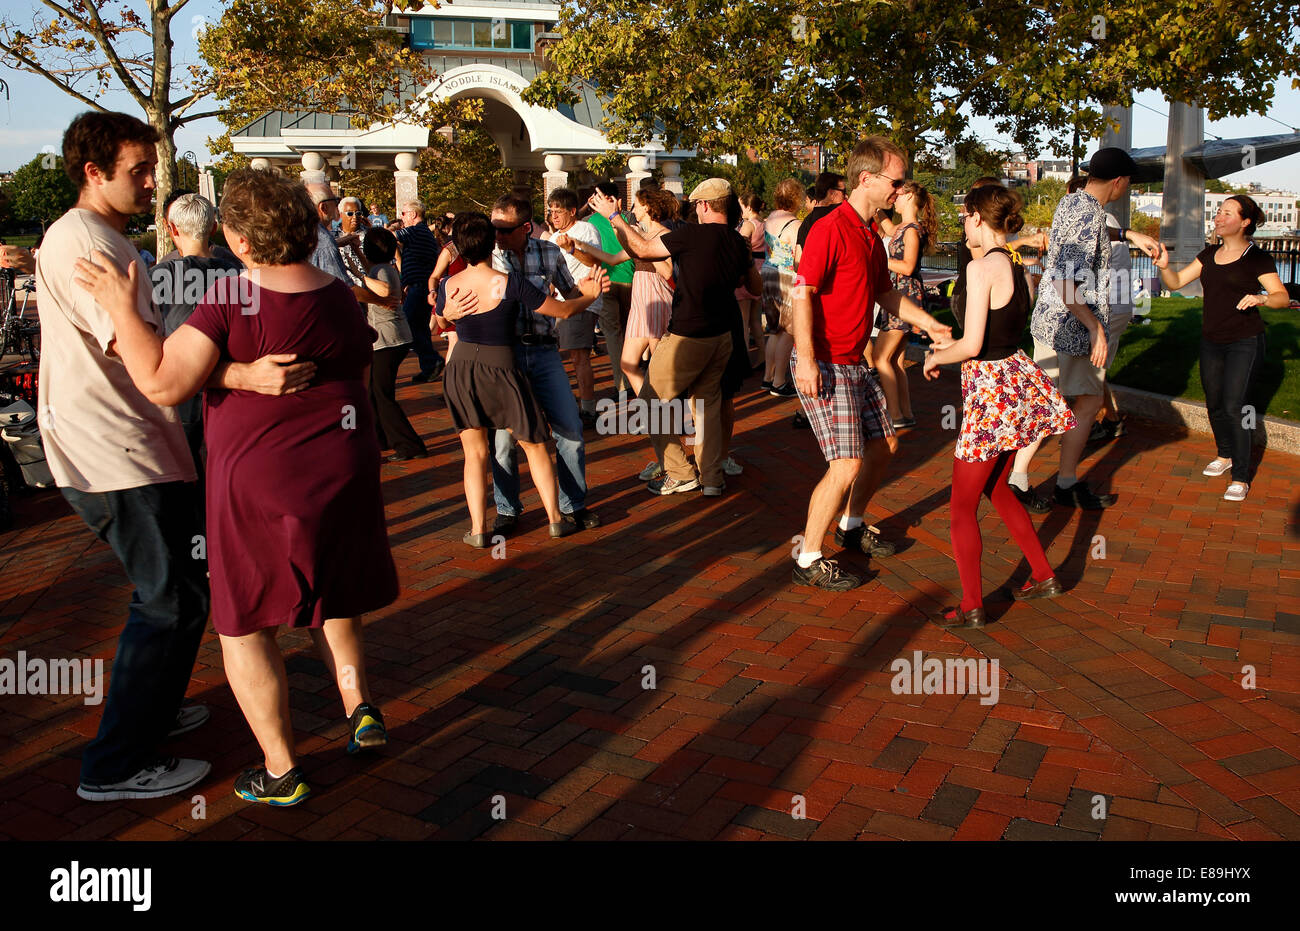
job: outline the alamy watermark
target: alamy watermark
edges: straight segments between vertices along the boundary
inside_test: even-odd
[[[689,400],[676,398],[667,400],[632,398],[623,405],[612,399],[604,398],[597,401],[596,408],[598,419],[596,427],[597,433],[603,435],[628,434],[635,435],[658,434],[670,434],[690,436],[695,435],[695,426]]]
[[[896,658],[890,665],[890,670],[895,673],[890,685],[891,690],[895,695],[916,694],[954,694],[958,695],[979,694],[981,706],[997,704],[1000,691],[1000,668],[998,659],[976,658],[924,658],[922,651],[915,650],[910,659],[903,657]]]
[[[74,859],[67,868],[55,868],[50,874],[51,885],[49,895],[52,902],[74,903],[83,902],[117,902],[130,903],[134,911],[141,912],[151,910],[152,869],[148,867],[134,868],[83,867]]]
[[[241,316],[257,315],[259,310],[260,292],[251,278],[226,269],[201,269],[187,266],[180,262],[171,262],[154,269],[150,276],[154,303],[160,306],[177,305],[195,306],[205,300],[216,303],[239,307]]]
[[[85,705],[99,705],[103,699],[103,659],[45,659],[28,656],[25,651],[19,650],[15,658],[0,658],[0,695],[82,695]]]

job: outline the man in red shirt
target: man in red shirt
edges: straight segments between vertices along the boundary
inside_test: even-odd
[[[872,136],[860,142],[849,157],[845,179],[853,187],[848,199],[811,229],[803,250],[793,293],[795,350],[791,364],[799,396],[829,468],[812,493],[801,550],[793,575],[794,583],[842,592],[858,586],[862,580],[821,555],[822,540],[836,514],[842,511],[835,543],[871,555],[891,555],[895,547],[877,539],[865,524],[866,506],[882,479],[895,445],[894,432],[883,394],[863,356],[872,328],[874,304],[879,303],[887,312],[927,331],[937,346],[947,345],[952,332],[891,285],[884,246],[869,220],[893,204],[907,176],[904,151],[884,137]]]

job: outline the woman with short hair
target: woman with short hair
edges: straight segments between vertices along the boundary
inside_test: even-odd
[[[380,450],[393,449],[394,453],[386,461],[399,462],[428,456],[425,444],[408,419],[395,396],[397,371],[412,347],[413,341],[409,324],[399,306],[371,302],[366,304],[367,322],[377,335],[373,344],[374,354],[370,372],[370,397],[376,418]],[[400,288],[399,274],[393,263],[397,250],[397,240],[391,231],[383,228],[369,228],[361,239],[361,251],[368,266],[368,276],[386,283],[395,290]]]
[[[210,387],[205,392],[204,424],[207,447],[207,552],[211,580],[213,625],[220,638],[228,681],[264,755],[264,763],[244,771],[234,783],[242,799],[278,806],[295,805],[312,794],[297,764],[284,659],[275,639],[279,627],[307,628],[336,680],[348,720],[348,753],[385,744],[384,717],[370,701],[360,615],[389,605],[398,595],[397,575],[389,547],[379,477],[379,458],[367,379],[374,336],[347,285],[307,261],[317,243],[317,212],[306,190],[297,182],[269,172],[244,168],[228,176],[220,207],[226,242],[245,266],[237,287],[212,287],[187,321],[163,343],[135,310],[135,274],[78,260],[82,286],[95,291],[117,328],[116,349],[137,387],[154,403],[171,406],[197,392],[221,360],[248,362],[275,352],[314,360],[316,379],[296,393],[272,397]]]
[[[547,446],[551,431],[541,407],[514,356],[516,321],[520,314],[540,314],[563,319],[582,312],[601,295],[606,276],[599,267],[578,284],[583,297],[560,301],[543,293],[520,274],[498,272],[491,266],[497,231],[485,213],[460,213],[453,225],[453,240],[467,268],[439,282],[436,305],[438,323],[455,320],[458,342],[444,374],[444,395],[465,454],[464,488],[472,526],[462,539],[470,546],[484,549],[492,544],[487,525],[489,430],[508,430],[526,453],[531,475],[548,517],[550,537],[559,538],[577,531],[581,525],[564,520],[559,509],[557,479]],[[474,312],[466,314],[448,307],[448,299],[461,293],[475,304]]]
[[[1244,501],[1249,491],[1252,440],[1243,409],[1254,378],[1265,355],[1265,323],[1259,310],[1261,306],[1279,309],[1289,306],[1289,297],[1271,256],[1253,244],[1253,237],[1265,214],[1248,195],[1234,195],[1225,199],[1214,217],[1214,231],[1222,241],[1204,248],[1190,264],[1178,272],[1169,267],[1169,253],[1162,247],[1155,263],[1165,288],[1175,292],[1200,278],[1204,292],[1200,362],[1200,375],[1218,455],[1203,470],[1204,476],[1217,477],[1231,471],[1231,481],[1223,497],[1229,501]]]

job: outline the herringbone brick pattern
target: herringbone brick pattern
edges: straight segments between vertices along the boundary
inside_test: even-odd
[[[189,696],[214,708],[210,724],[175,742],[174,753],[213,760],[201,820],[190,797],[125,804],[87,804],[74,795],[79,753],[99,719],[78,697],[4,696],[0,727],[0,837],[19,839],[470,839],[823,839],[1300,839],[1300,549],[1296,458],[1267,453],[1244,505],[1222,502],[1222,483],[1199,475],[1213,444],[1158,425],[1131,421],[1129,437],[1090,452],[1084,474],[1120,496],[1120,505],[1103,513],[1052,512],[1039,530],[1069,592],[1055,601],[1020,604],[994,595],[985,632],[945,633],[927,622],[957,587],[945,512],[954,432],[937,428],[941,405],[959,403],[953,374],[928,385],[912,374],[922,428],[910,432],[872,509],[886,536],[905,543],[891,559],[841,558],[870,581],[844,595],[790,587],[792,537],[801,531],[807,498],[823,467],[810,434],[790,428],[793,406],[752,390],[740,396],[734,454],[746,466],[722,498],[648,496],[635,477],[650,453],[644,439],[589,435],[588,474],[604,526],[558,542],[547,539],[535,493],[526,492],[523,531],[500,558],[464,547],[459,448],[435,385],[399,391],[434,456],[384,470],[391,540],[403,582],[402,600],[367,620],[371,683],[390,723],[388,749],[365,761],[344,755],[345,724],[335,689],[303,634],[284,634],[302,761],[317,795],[296,809],[274,810],[238,801],[231,781],[258,753],[224,680],[216,637],[204,640]],[[19,502],[19,529],[0,537],[0,653],[111,658],[130,590],[115,559],[52,493]],[[925,657],[999,660],[1000,701],[984,706],[974,694],[895,695],[890,663],[920,650]],[[1028,574],[995,518],[985,522],[985,579],[990,592]],[[1055,447],[1041,455],[1039,480],[1050,480]]]

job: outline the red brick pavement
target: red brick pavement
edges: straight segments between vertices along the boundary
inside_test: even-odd
[[[390,724],[389,748],[366,761],[344,755],[345,721],[333,686],[303,634],[284,634],[304,766],[317,795],[293,810],[247,805],[232,795],[232,780],[258,753],[224,680],[215,636],[204,639],[189,695],[213,707],[211,723],[176,742],[174,752],[213,760],[200,820],[189,797],[120,804],[87,804],[73,794],[80,752],[99,719],[78,697],[6,696],[0,721],[0,837],[31,839],[535,838],[1300,839],[1300,573],[1295,458],[1268,453],[1244,505],[1222,502],[1222,484],[1199,476],[1213,444],[1157,424],[1137,423],[1125,439],[1089,453],[1085,474],[1120,495],[1120,505],[1102,513],[1049,513],[1039,531],[1069,592],[1053,602],[1016,603],[994,596],[985,632],[947,633],[926,622],[957,586],[948,540],[946,506],[953,433],[931,426],[911,431],[872,509],[887,537],[906,541],[899,555],[871,563],[846,553],[842,561],[870,576],[863,588],[840,595],[790,587],[790,551],[822,464],[810,433],[790,428],[793,405],[752,391],[740,396],[734,453],[746,468],[721,498],[651,498],[634,477],[650,456],[644,439],[589,436],[587,469],[603,527],[559,542],[546,538],[535,493],[528,491],[523,529],[502,558],[464,547],[459,448],[435,385],[400,390],[434,456],[384,470],[390,535],[404,587],[401,601],[367,619],[371,682]],[[0,536],[0,655],[111,657],[130,590],[115,559],[52,493],[19,502],[19,529]],[[895,695],[891,662],[919,650],[927,657],[999,660],[1000,701],[984,706],[976,695]],[[1004,531],[986,519],[984,573],[990,591],[1027,575]],[[913,373],[913,392],[926,425],[958,397],[953,374],[926,385]],[[1047,449],[1038,476],[1048,480],[1055,449]]]

